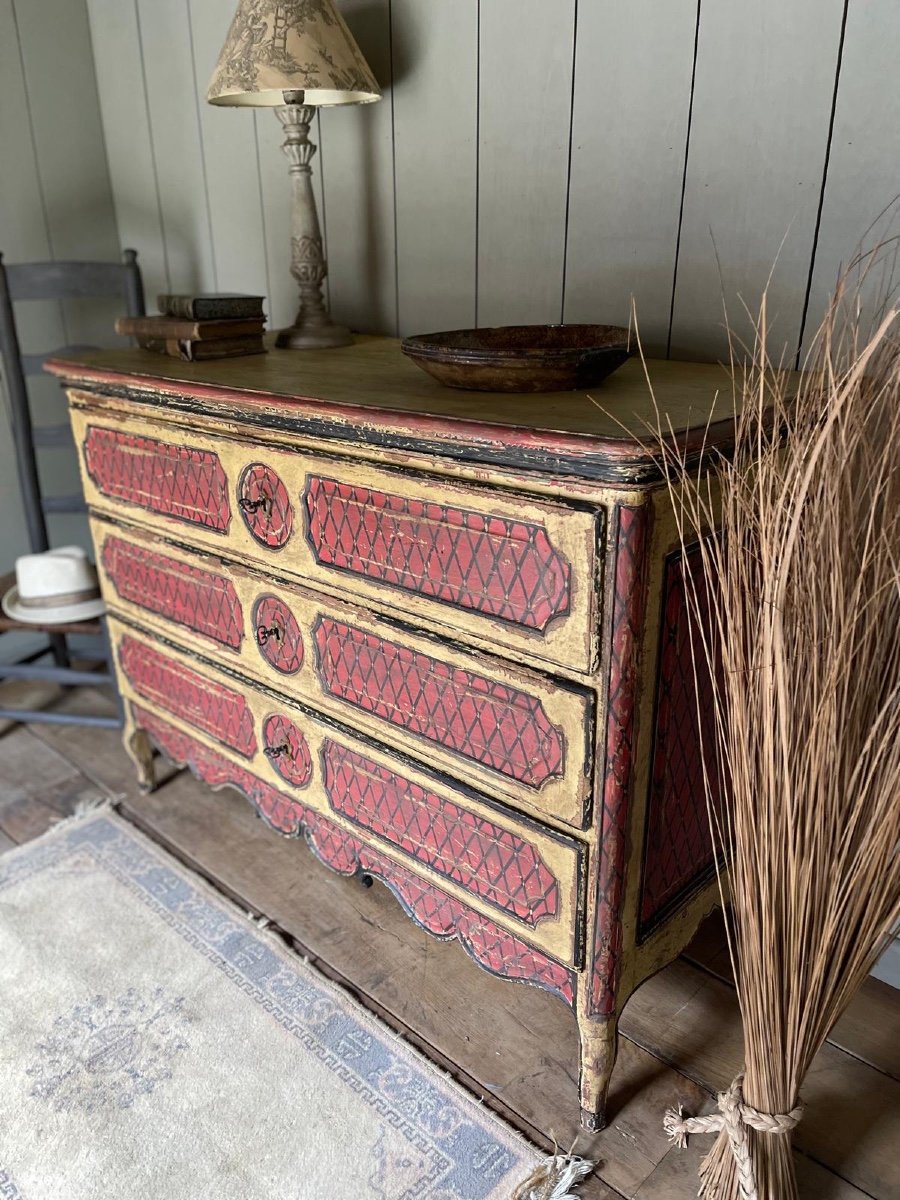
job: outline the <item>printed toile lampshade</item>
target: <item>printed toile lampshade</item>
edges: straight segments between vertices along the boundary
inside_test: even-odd
[[[284,106],[286,92],[304,94],[292,102],[315,106],[367,103],[380,99],[382,93],[352,35],[331,0],[240,0],[207,92],[207,99],[210,104],[245,106]]]

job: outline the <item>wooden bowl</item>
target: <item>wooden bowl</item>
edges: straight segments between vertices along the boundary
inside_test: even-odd
[[[418,365],[445,386],[480,391],[526,393],[583,389],[597,385],[626,361],[629,355],[627,328],[603,325],[562,324],[505,326],[423,334],[404,339],[400,349]]]

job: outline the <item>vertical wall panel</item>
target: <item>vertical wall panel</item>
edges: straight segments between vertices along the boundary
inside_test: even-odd
[[[17,28],[12,0],[0,0],[0,162],[15,165],[15,171],[5,175],[0,191],[0,248],[7,262],[48,259],[51,255],[37,163],[32,139],[28,100],[21,63]],[[24,519],[16,473],[16,461],[9,428],[7,401],[4,393],[0,427],[0,502],[4,516],[0,529],[0,570],[9,570],[15,557],[27,549]],[[23,343],[35,351],[46,345],[58,345],[65,339],[59,305],[32,305],[32,320],[22,317],[20,330]]]
[[[235,0],[194,0],[190,9],[196,83],[200,101],[199,108],[217,281],[219,290],[269,294],[256,126],[253,109],[210,106],[205,100],[206,89],[235,10]]]
[[[871,249],[878,240],[900,233],[900,208],[896,202],[900,189],[900,88],[895,81],[900,53],[900,8],[895,0],[869,0],[849,5],[828,170],[805,329],[803,353],[808,350],[842,269],[847,267],[859,245]],[[879,270],[872,274],[873,294],[885,283]],[[870,234],[867,229],[889,205],[891,209]]]
[[[143,54],[135,0],[87,0],[106,150],[115,204],[116,221],[121,245],[138,250],[147,295],[151,305],[158,292],[168,290],[169,282],[155,169],[151,130],[144,83]]]
[[[549,6],[541,0],[491,0],[480,5],[478,247],[478,325],[560,322],[561,318],[565,249],[565,228],[574,41],[575,0],[561,0]]]
[[[628,325],[633,296],[642,341],[649,352],[666,353],[689,109],[698,0],[616,0],[608,4],[579,4],[566,273],[565,320]]]
[[[391,51],[390,0],[345,0],[340,9],[383,91],[384,99],[373,104],[322,109],[321,116],[321,145],[328,230],[328,265],[331,306],[335,318],[357,330],[396,334],[396,312]]]
[[[4,8],[3,52],[17,59],[3,62],[2,107],[12,145],[4,145],[2,194],[9,199],[11,222],[4,216],[0,238],[10,262],[32,259],[118,259],[119,247],[102,129],[87,13],[83,0],[44,0],[40,4],[17,2]],[[69,342],[109,344],[114,338],[111,325],[122,304],[112,299],[107,302],[28,303],[17,305],[17,322],[25,352],[45,351]],[[47,493],[66,494],[79,491],[77,463],[71,447],[41,451],[38,465]],[[39,375],[28,382],[33,417],[37,425],[65,421],[65,399],[56,381]],[[49,519],[50,535],[56,543],[87,540],[86,522],[81,516],[63,515]],[[1,537],[20,540],[24,530],[13,528]],[[15,471],[10,460],[9,485],[16,487]]]
[[[732,326],[740,337],[749,337],[749,323],[741,310],[741,297],[754,314],[778,255],[768,292],[769,348],[776,360],[783,351],[792,361],[797,347],[823,173],[843,11],[843,0],[759,0],[753,5],[740,0],[715,0],[702,4],[683,219],[672,332],[672,354],[681,357],[725,357],[728,350],[722,315],[723,296]],[[718,248],[721,277],[712,240]]]
[[[186,0],[138,0],[137,6],[155,170],[155,179],[171,291],[216,290],[204,159],[200,133],[197,90],[194,83],[190,19]],[[148,294],[150,312],[154,310],[156,293]]]
[[[471,326],[475,320],[476,255],[477,4],[472,0],[392,0],[392,20],[399,325],[401,334]]]

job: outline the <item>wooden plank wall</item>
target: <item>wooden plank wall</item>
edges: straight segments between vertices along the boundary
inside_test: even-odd
[[[116,260],[120,252],[101,118],[86,4],[67,0],[0,0],[0,248],[7,262],[76,258]],[[102,343],[109,340],[115,307],[37,302],[19,306],[18,325],[24,352],[38,353],[72,343]],[[0,571],[10,570],[14,557],[27,549],[5,399],[0,421]],[[40,451],[42,474],[58,495],[80,491],[73,447]],[[35,422],[49,424],[65,420],[65,402],[57,383],[49,378],[29,382]],[[57,544],[87,540],[86,522],[82,517],[61,516],[51,519],[51,531]]]
[[[762,0],[751,6],[736,0],[556,0],[338,0],[386,92],[381,105],[322,112],[316,175],[329,258],[329,290],[334,314],[359,329],[399,333],[463,325],[564,319],[627,322],[633,295],[644,340],[652,352],[713,359],[725,354],[724,310],[743,335],[742,305],[754,308],[768,277],[776,346],[791,360],[820,318],[829,285],[872,219],[899,191],[900,90],[887,84],[900,49],[900,8],[889,0]],[[295,292],[288,270],[288,190],[278,122],[271,112],[211,109],[202,96],[236,0],[33,0],[28,9],[88,10],[119,240],[140,249],[151,297],[164,287],[259,289],[267,293],[274,325],[291,319]]]

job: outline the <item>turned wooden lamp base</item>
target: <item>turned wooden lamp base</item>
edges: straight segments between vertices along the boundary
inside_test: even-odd
[[[354,338],[348,329],[329,320],[325,322],[310,321],[304,322],[302,314],[298,314],[298,319],[295,324],[278,332],[275,344],[277,348],[300,350],[333,348],[352,344]]]
[[[316,108],[302,103],[303,92],[284,92],[285,105],[274,110],[286,133],[282,149],[289,160],[292,191],[291,230],[291,271],[299,285],[300,307],[293,325],[280,331],[276,339],[276,348],[299,350],[324,349],[349,345],[354,340],[348,329],[332,321],[325,305],[322,286],[327,270],[311,177],[311,161],[317,149],[307,134]]]

